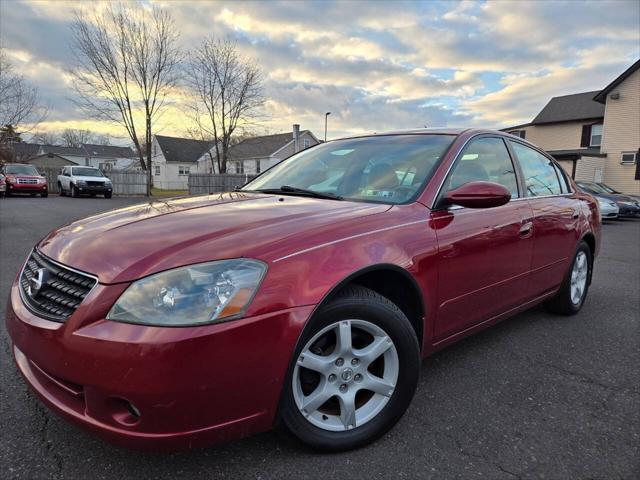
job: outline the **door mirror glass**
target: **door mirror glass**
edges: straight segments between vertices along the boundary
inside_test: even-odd
[[[511,198],[511,193],[505,186],[496,183],[481,181],[477,181],[467,183],[455,189],[448,191],[444,198],[444,203],[448,205],[457,205],[469,208],[490,208],[500,206],[509,202]]]

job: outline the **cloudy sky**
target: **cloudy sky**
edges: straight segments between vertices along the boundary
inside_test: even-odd
[[[245,54],[253,57],[263,70],[268,101],[262,130],[270,132],[288,131],[295,122],[321,136],[324,128],[324,112],[330,111],[329,138],[357,132],[433,126],[477,126],[502,127],[529,121],[552,96],[601,89],[640,57],[640,3],[636,0],[601,1],[387,2],[276,2],[150,1],[171,13],[180,29],[180,42],[186,52],[209,35],[234,39]],[[0,4],[0,39],[16,69],[40,89],[42,98],[50,105],[50,114],[41,129],[87,128],[112,135],[123,135],[116,127],[94,121],[76,107],[72,100],[72,81],[66,71],[71,63],[70,22],[80,2],[3,0]],[[157,127],[158,133],[179,135],[185,132],[185,118],[176,99]]]

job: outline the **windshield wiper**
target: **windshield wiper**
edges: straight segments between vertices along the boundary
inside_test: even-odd
[[[342,196],[333,193],[327,192],[322,192],[286,185],[284,185],[279,188],[274,188],[260,189],[254,190],[258,192],[269,193],[299,194],[310,196],[317,198],[336,200],[343,200]]]

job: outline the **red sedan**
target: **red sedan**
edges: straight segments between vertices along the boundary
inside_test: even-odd
[[[314,448],[343,451],[370,442],[392,427],[407,409],[416,387],[422,357],[543,301],[553,313],[576,314],[585,301],[601,239],[598,206],[591,196],[580,192],[549,155],[524,140],[497,131],[441,129],[382,134],[331,141],[306,150],[276,165],[236,192],[150,203],[105,213],[74,222],[53,231],[34,248],[13,285],[6,320],[18,368],[34,391],[56,412],[114,442],[140,448],[181,448],[239,438],[279,426]]]
[[[34,196],[38,194],[42,197],[48,197],[48,185],[45,177],[41,176],[37,170],[33,165],[25,164],[10,163],[3,165],[0,169],[0,173],[5,176],[6,191],[4,193],[8,196],[17,193],[26,193]]]

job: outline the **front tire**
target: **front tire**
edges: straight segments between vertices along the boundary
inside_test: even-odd
[[[280,414],[283,426],[303,443],[314,448],[327,451],[344,451],[362,446],[375,440],[388,431],[401,417],[409,406],[417,385],[420,363],[420,350],[414,329],[402,311],[389,300],[373,291],[360,286],[350,286],[339,293],[337,297],[319,311],[305,329],[296,349],[283,391]]]
[[[574,315],[578,313],[583,305],[587,295],[591,278],[593,257],[590,247],[585,241],[581,241],[579,244],[570,267],[569,271],[555,296],[545,303],[546,308],[552,312],[564,315]]]
[[[66,193],[63,188],[61,183],[59,181],[58,183],[58,187],[60,196],[66,196]]]
[[[74,198],[78,197],[78,194],[76,189],[74,185],[72,183],[70,186],[70,195],[73,199]]]
[[[112,193],[110,192],[108,192],[104,194],[104,198],[107,199],[113,198],[112,197]]]

